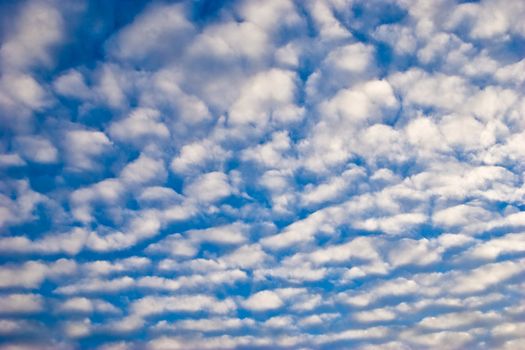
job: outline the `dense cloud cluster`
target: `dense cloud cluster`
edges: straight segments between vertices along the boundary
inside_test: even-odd
[[[525,2],[521,0],[454,1],[450,0],[357,0],[85,1],[25,0],[0,4],[0,349],[196,350],[201,349],[525,349]]]

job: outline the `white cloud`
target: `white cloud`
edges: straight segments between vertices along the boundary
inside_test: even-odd
[[[326,344],[347,340],[357,340],[361,339],[364,340],[379,339],[384,338],[389,334],[389,330],[385,327],[370,327],[372,328],[358,329],[352,329],[341,331],[342,332],[327,333],[320,335],[315,339],[316,343],[321,344]]]
[[[48,65],[53,63],[49,50],[63,39],[63,19],[58,9],[54,7],[52,2],[38,1],[29,1],[20,10],[19,16],[15,26],[10,34],[2,44],[0,51],[0,57],[2,65],[8,69],[18,69],[22,70],[31,67],[38,63]]]
[[[174,234],[164,238],[161,242],[151,244],[147,249],[147,251],[152,252],[158,252],[167,253],[174,256],[187,257],[191,257],[195,255],[198,251],[198,247],[192,242],[184,238],[179,234]]]
[[[194,294],[192,295],[183,295],[163,297],[148,296],[138,299],[132,303],[130,307],[133,314],[143,317],[165,313],[182,312],[193,312],[206,311],[217,314],[226,314],[235,310],[236,306],[230,299],[220,300],[208,295],[202,294]]]
[[[462,22],[468,23],[470,28],[470,36],[476,39],[484,39],[505,38],[512,34],[525,35],[525,28],[520,20],[525,12],[525,7],[521,1],[508,1],[503,7],[501,1],[495,0],[491,1],[484,1],[479,4],[465,4],[457,6],[451,17],[451,24],[457,26]]]
[[[183,276],[173,279],[169,279],[156,276],[145,276],[137,280],[137,286],[140,287],[153,290],[158,290],[175,291],[181,289],[198,289],[209,288],[218,285],[232,285],[239,281],[242,281],[248,279],[246,273],[238,269],[233,269],[231,270],[215,271],[202,274],[194,274],[187,276]]]
[[[331,40],[347,39],[352,37],[352,35],[336,17],[329,3],[322,1],[312,1],[308,3],[309,11],[313,18],[317,30],[321,39],[330,41]]]
[[[115,273],[130,272],[142,270],[150,266],[151,260],[145,257],[134,256],[122,259],[112,261],[104,260],[99,260],[91,261],[82,265],[82,269],[89,274],[99,276],[109,275]]]
[[[235,245],[243,243],[247,240],[247,232],[250,226],[241,222],[237,222],[232,224],[200,230],[191,230],[186,232],[188,239],[198,242],[212,242],[218,244],[233,244]]]
[[[44,300],[41,295],[35,294],[9,294],[1,296],[3,297],[0,300],[0,309],[2,313],[11,313],[16,314],[31,313],[40,312],[44,310]]]
[[[275,123],[284,123],[297,120],[301,118],[303,112],[301,108],[294,105],[296,84],[295,79],[295,75],[293,72],[275,69],[261,73],[250,79],[245,85],[239,98],[233,105],[229,113],[228,122],[234,125],[253,125],[257,127],[264,127],[271,121]]]
[[[354,319],[360,322],[366,323],[371,322],[386,321],[390,321],[396,319],[396,314],[391,310],[384,308],[375,309],[357,312],[353,316]]]
[[[475,311],[469,312],[450,313],[426,317],[417,324],[423,328],[439,330],[461,328],[466,327],[470,328],[476,326],[476,324],[485,323],[493,323],[491,324],[499,323],[501,319],[497,313],[491,312],[484,313],[479,311]]]
[[[107,280],[96,278],[87,278],[71,284],[67,284],[60,287],[55,290],[56,293],[66,295],[101,293],[113,293],[128,289],[134,286],[134,279],[127,276]]]
[[[284,157],[283,154],[291,148],[290,138],[287,132],[280,131],[273,134],[270,142],[250,148],[244,149],[242,157],[245,160],[252,161],[265,167],[283,169],[291,166],[292,160]]]
[[[171,169],[176,173],[187,173],[194,169],[198,169],[204,166],[208,163],[212,163],[219,161],[223,161],[227,159],[229,155],[229,152],[225,151],[222,147],[207,140],[205,140],[187,144],[182,147],[178,155],[171,161]]]
[[[400,335],[400,338],[415,346],[421,347],[440,348],[446,346],[452,349],[461,349],[466,347],[468,343],[472,341],[475,338],[467,332],[440,331],[432,333],[423,332],[419,333],[409,331]]]
[[[46,235],[39,239],[31,240],[25,236],[20,236],[0,238],[0,251],[14,253],[26,253],[49,254],[64,253],[68,255],[76,255],[83,249],[89,234],[87,231],[81,228],[76,228],[68,232]]]
[[[60,94],[64,96],[71,97],[79,99],[89,99],[92,93],[89,88],[86,84],[84,77],[79,71],[72,69],[59,76],[53,83],[53,88]]]
[[[167,173],[163,161],[159,159],[153,159],[142,153],[137,159],[127,164],[121,172],[120,177],[123,181],[132,185],[142,185],[154,183],[163,183],[167,177]]]
[[[92,170],[100,167],[97,163],[96,158],[105,152],[108,151],[112,143],[104,133],[99,131],[81,130],[74,130],[67,132],[65,139],[65,148],[68,155],[68,160],[74,170]]]
[[[88,222],[92,220],[91,210],[93,202],[98,201],[109,203],[115,203],[120,200],[124,193],[124,187],[117,179],[106,179],[88,187],[78,189],[71,193],[72,213],[76,219],[82,222]]]
[[[266,33],[258,26],[253,23],[247,21],[238,23],[233,21],[208,26],[204,32],[197,36],[193,43],[192,42],[188,49],[189,56],[198,57],[204,55],[210,55],[216,59],[230,60],[238,57],[258,60],[257,59],[262,56],[263,58],[269,44]]]
[[[0,333],[4,336],[18,336],[23,335],[30,336],[36,334],[42,330],[41,324],[34,322],[22,320],[4,319],[0,319]]]
[[[74,261],[65,259],[60,259],[54,262],[46,264],[39,261],[28,261],[19,265],[4,265],[0,266],[0,288],[11,288],[15,287],[32,289],[37,288],[48,278],[58,278],[65,275],[65,276],[74,274],[77,269],[76,263]]]
[[[246,327],[252,327],[256,324],[254,320],[249,318],[234,318],[219,317],[215,318],[201,319],[191,320],[193,319],[184,320],[170,324],[165,321],[161,321],[154,326],[154,330],[186,330],[191,331],[212,332],[238,329]]]
[[[229,266],[236,267],[240,267],[245,269],[255,267],[261,264],[270,257],[266,254],[259,244],[254,244],[252,245],[244,245],[227,255],[222,256],[220,260],[222,262]]]
[[[432,219],[436,223],[443,227],[449,228],[454,227],[462,227],[466,226],[470,223],[486,222],[487,221],[494,217],[494,214],[487,210],[479,207],[466,204],[462,204],[451,207],[435,212]]]
[[[152,140],[161,140],[169,137],[170,133],[166,125],[160,121],[161,114],[158,110],[143,108],[138,108],[131,113],[128,117],[112,123],[109,128],[109,134],[115,139],[125,143],[137,144],[140,145]]]
[[[524,64],[519,49],[525,30],[521,20],[525,8],[519,0],[445,1],[266,0],[262,1],[153,3],[143,6],[60,4],[55,0],[30,0],[24,3],[0,5],[0,21],[4,31],[0,43],[0,117],[1,121],[0,164],[5,178],[0,183],[0,290],[0,333],[9,337],[0,347],[10,349],[48,348],[68,350],[83,345],[109,350],[140,349],[326,348],[389,349],[432,348],[519,348],[523,341],[523,262],[525,129]]]
[[[28,121],[27,117],[33,111],[39,111],[50,105],[51,101],[49,95],[41,84],[33,77],[27,74],[15,73],[17,74],[5,74],[0,80],[0,107],[3,107],[5,113],[11,114],[2,118],[7,118],[8,125],[16,122],[13,117],[19,117],[24,121]],[[21,128],[27,128],[26,124]]]
[[[98,251],[105,251],[118,250],[128,248],[134,245],[138,242],[156,236],[161,228],[162,223],[158,213],[153,210],[141,212],[129,220],[125,231],[126,233],[111,230],[102,234],[95,232],[91,232],[87,240],[86,245],[93,250]]]
[[[358,167],[351,167],[351,168],[342,173],[341,176],[333,177],[328,181],[313,187],[311,184],[307,185],[302,195],[302,200],[306,206],[332,201],[343,196],[349,187],[354,188],[360,183],[361,183],[366,175],[365,169]]]
[[[478,292],[485,290],[523,272],[522,260],[515,261],[507,261],[489,264],[485,265],[462,274],[456,274],[450,284],[450,290],[452,293],[459,294]]]
[[[4,194],[0,194],[0,227],[3,227],[15,224],[32,221],[34,219],[33,212],[36,209],[37,205],[45,201],[46,197],[39,193],[32,190],[28,181],[26,180],[17,180],[12,185],[13,194],[8,193]],[[3,239],[11,239],[7,237]]]
[[[26,165],[26,163],[18,154],[14,153],[7,153],[5,154],[0,154],[0,167],[5,168],[22,166]]]
[[[35,136],[22,136],[17,138],[18,152],[25,158],[31,161],[45,164],[54,163],[58,161],[58,151],[56,147],[47,139],[43,137]]]
[[[179,4],[149,6],[149,8],[138,16],[131,24],[119,32],[110,47],[110,52],[117,57],[121,59],[138,62],[152,60],[158,60],[167,55],[171,55],[177,53],[177,47],[181,47],[184,42],[186,42],[193,31],[193,26],[185,17],[185,10],[183,6]],[[167,44],[171,42],[177,42],[178,46]]]
[[[402,73],[395,73],[389,78],[389,82],[403,95],[403,103],[408,106],[412,105],[428,107],[433,107],[449,111],[459,108],[471,93],[472,87],[462,78],[458,76],[450,76],[442,74],[430,75],[419,69],[415,68]]]
[[[250,310],[257,311],[262,311],[278,309],[284,305],[283,301],[279,294],[273,291],[269,290],[263,290],[252,295],[244,301],[242,303],[243,307]]]
[[[189,197],[203,203],[212,203],[220,200],[232,194],[234,189],[231,186],[227,175],[218,171],[204,174],[198,177],[186,185],[183,192]]]
[[[441,260],[441,252],[437,247],[433,246],[429,240],[425,239],[417,240],[403,239],[392,247],[388,254],[389,262],[395,267],[406,265],[419,265],[423,266],[435,263]]]
[[[83,297],[73,297],[62,302],[58,305],[57,312],[68,314],[68,313],[77,314],[90,314],[94,312],[103,313],[118,313],[119,311],[116,307],[109,303],[103,300],[97,299],[90,299]]]
[[[74,338],[74,339],[86,337],[90,335],[92,331],[92,325],[90,319],[86,318],[78,321],[70,321],[64,324],[63,330],[67,337]]]
[[[466,257],[476,259],[494,260],[500,255],[512,253],[519,253],[525,251],[525,233],[510,233],[500,237],[481,242],[476,245],[465,252]]]
[[[257,25],[267,31],[275,30],[281,27],[292,27],[301,24],[303,20],[297,12],[295,4],[291,0],[279,1],[280,0],[264,1],[259,0],[253,1],[242,2],[239,7],[239,12],[244,18],[244,19]]]

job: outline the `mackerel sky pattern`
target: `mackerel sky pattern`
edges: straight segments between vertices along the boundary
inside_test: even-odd
[[[327,349],[525,349],[525,0],[244,0],[130,1],[104,0],[19,0],[0,2],[0,349],[76,350]]]

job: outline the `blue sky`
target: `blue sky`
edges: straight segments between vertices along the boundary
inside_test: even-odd
[[[0,349],[192,350],[197,349],[525,349],[525,96],[525,2],[518,0],[456,1],[397,0],[85,1],[1,1],[0,7]]]

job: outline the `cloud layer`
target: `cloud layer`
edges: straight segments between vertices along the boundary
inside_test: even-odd
[[[0,230],[0,349],[96,349],[100,350],[255,349],[517,349],[525,347],[525,213],[525,3],[521,1],[328,0],[166,1],[120,2],[31,0],[0,4]]]

